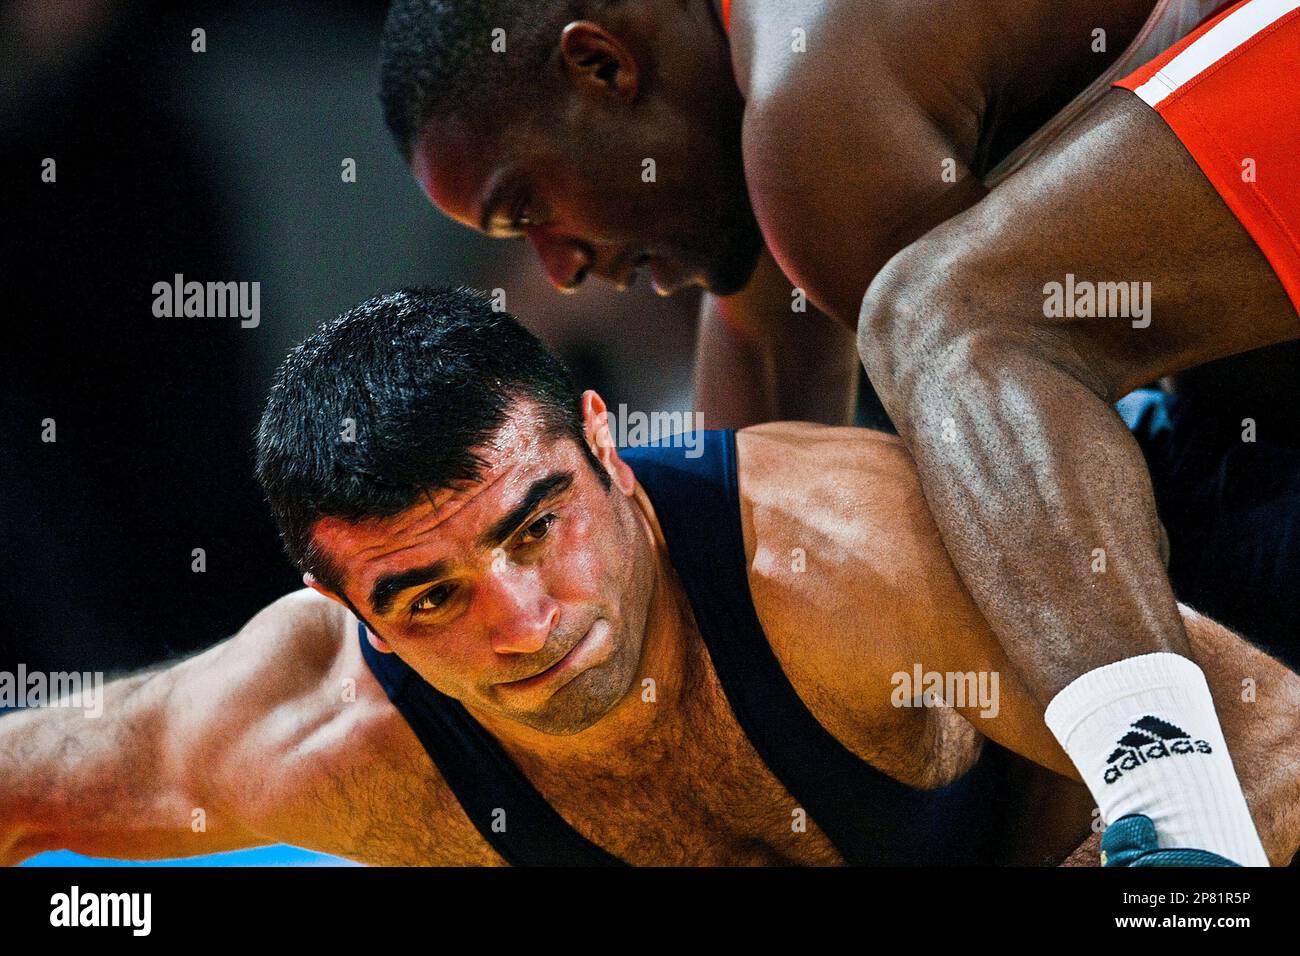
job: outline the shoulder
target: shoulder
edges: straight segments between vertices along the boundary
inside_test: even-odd
[[[737,4],[731,40],[733,73],[747,106],[747,117],[759,121],[782,118],[811,133],[822,127],[830,139],[876,130],[901,134],[891,123],[926,119],[933,131],[942,130],[961,140],[974,131],[969,123],[978,117],[984,93],[979,78],[985,72],[979,68],[994,52],[952,13],[950,0],[787,0],[778,4]]]
[[[934,568],[935,558],[947,557],[922,493],[913,462],[901,441],[892,435],[867,429],[795,423],[772,423],[738,431],[736,440],[743,530],[756,602],[770,600],[777,606],[800,608],[803,615],[817,607],[855,620],[875,608],[898,610],[899,601],[916,592],[916,576]]]
[[[770,422],[737,431],[736,436],[742,500],[752,496],[751,505],[765,504],[796,519],[807,520],[814,517],[798,508],[790,508],[792,494],[832,495],[841,504],[859,500],[895,505],[911,502],[920,489],[915,467],[902,440],[886,432],[861,427],[841,427],[802,422]]]
[[[199,655],[174,665],[179,698],[173,701],[171,720],[184,728],[178,739],[200,738],[209,742],[214,749],[264,730],[273,720],[308,709],[320,690],[325,676],[340,658],[336,634],[342,608],[335,611],[328,600],[306,589],[283,596],[256,613],[234,636]]]
[[[213,763],[214,792],[255,831],[269,839],[313,848],[368,863],[491,862],[494,855],[471,825],[415,735],[374,678],[361,653],[355,616],[334,602],[306,589],[285,596],[256,615],[222,650],[219,668],[222,701],[206,732],[223,757]]]
[[[338,656],[337,632],[346,611],[334,602],[305,587],[283,596],[256,613],[236,635],[216,649],[221,668],[232,689],[245,689],[256,682],[262,694],[293,696],[303,689],[314,689]]]
[[[939,83],[918,60],[915,46],[906,58],[898,50],[918,28],[915,13],[897,11],[910,5],[837,3],[827,12],[771,14],[751,39],[747,97],[742,129],[743,163],[754,212],[777,262],[823,311],[855,325],[862,295],[871,279],[895,253],[949,213],[952,180],[945,177],[945,160],[962,169],[978,132],[978,116],[960,104],[927,102],[932,90],[960,85],[961,75]],[[935,50],[924,53],[935,69],[961,72]],[[854,12],[853,6],[890,7],[887,23],[882,13]],[[805,28],[806,41],[793,32]]]
[[[982,733],[1054,769],[1069,768],[1041,721],[1041,714],[956,571],[929,510],[914,465],[899,438],[868,430],[779,423],[741,431],[737,439],[747,569],[753,602],[767,638],[795,688],[820,722],[849,748],[905,782],[923,786],[948,782],[970,765]],[[993,715],[978,713],[982,708],[899,707],[897,693],[919,664],[926,672],[993,674],[998,702]]]
[[[819,720],[849,748],[883,767],[899,769],[925,749],[917,743],[935,731],[917,711],[892,707],[890,676],[914,657],[917,632],[942,626],[934,615],[934,581],[943,579],[948,560],[921,493],[910,458],[900,440],[878,431],[777,422],[737,433],[742,519],[752,599],[770,643],[795,687]]]

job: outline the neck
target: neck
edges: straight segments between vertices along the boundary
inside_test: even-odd
[[[633,499],[636,518],[652,551],[653,580],[639,664],[625,696],[593,725],[575,734],[562,736],[548,734],[492,714],[473,714],[514,756],[544,761],[551,770],[590,764],[609,770],[625,765],[644,766],[643,752],[661,747],[680,724],[690,693],[697,687],[702,660],[702,650],[686,594],[670,562],[666,542],[649,498],[638,484]],[[643,680],[653,679],[654,701],[644,700]]]

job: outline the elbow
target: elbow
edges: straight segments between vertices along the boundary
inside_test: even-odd
[[[1006,262],[994,261],[960,237],[941,231],[928,235],[895,255],[875,278],[862,300],[857,327],[857,349],[865,370],[892,419],[906,435],[929,408],[972,399],[973,395],[997,396],[1005,383],[1062,375],[1073,379],[1104,399],[1114,390],[1105,374],[1101,355],[1083,332],[1046,319],[1039,287],[1007,272]]]
[[[980,346],[998,335],[995,328],[978,328],[969,309],[960,307],[958,298],[966,287],[959,267],[954,261],[942,261],[945,252],[923,239],[899,252],[878,273],[862,299],[857,322],[857,349],[862,365],[891,417],[902,429],[913,417],[919,404],[954,375],[961,379],[979,360]]]

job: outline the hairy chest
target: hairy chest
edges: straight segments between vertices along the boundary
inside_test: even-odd
[[[712,668],[705,666],[698,686],[682,704],[680,718],[665,722],[654,738],[636,742],[615,767],[592,764],[553,766],[516,751],[512,758],[541,795],[575,831],[629,865],[837,865],[844,861],[828,837],[768,768],[737,721]],[[403,718],[385,700],[376,701],[366,736],[367,766],[349,773],[334,786],[347,813],[335,815],[333,845],[320,847],[363,862],[379,865],[489,865],[503,862],[479,830],[512,825],[508,811],[490,820],[471,820]],[[925,753],[936,748],[951,757],[978,753],[978,739],[934,728],[929,718],[861,735],[851,743],[839,731],[845,717],[827,701],[807,692],[804,699],[816,718],[861,756],[909,783],[934,764]],[[874,742],[869,753],[859,745]]]

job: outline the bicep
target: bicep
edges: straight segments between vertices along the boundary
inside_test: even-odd
[[[1044,722],[1042,710],[959,577],[930,514],[909,460],[899,464],[898,482],[908,490],[905,509],[896,517],[889,551],[894,573],[910,583],[897,589],[888,608],[889,653],[892,657],[891,676],[914,679],[917,664],[928,686],[942,686],[945,701],[983,735],[1028,760],[1075,780],[1078,772]]]
[[[955,709],[985,736],[1047,769],[1074,778],[1074,768],[1044,723],[1042,713],[959,579],[924,500],[910,456],[898,439],[861,429],[820,429],[789,423],[747,430],[738,440],[745,533],[752,595],[765,629],[788,652],[786,661],[808,687],[819,687],[825,696],[852,710],[859,725],[888,726],[900,717],[896,702],[920,669],[924,682],[932,673],[974,689],[969,697],[954,701]],[[789,488],[800,488],[795,506]]]
[[[104,686],[95,719],[71,709],[34,710],[9,717],[0,740],[0,811],[11,805],[13,819],[33,849],[73,849],[90,855],[129,859],[183,857],[274,843],[257,824],[257,814],[272,783],[283,779],[293,740],[314,726],[319,710],[310,693],[332,656],[325,608],[300,592],[277,601],[255,616],[236,636],[180,663],[124,677]]]
[[[840,655],[841,694],[864,688],[885,707],[895,707],[900,696],[910,699],[937,686],[953,697],[948,702],[981,734],[1049,770],[1074,778],[1074,767],[1042,720],[1042,712],[956,572],[922,494],[910,456],[899,441],[881,436],[861,444],[864,451],[833,466],[839,482],[847,486],[838,516],[829,512],[821,522],[831,529],[840,559],[823,563],[822,594],[849,596],[853,607],[844,607],[824,622],[832,647],[856,649]],[[814,614],[823,612],[811,601]],[[919,671],[922,686],[914,686]]]

